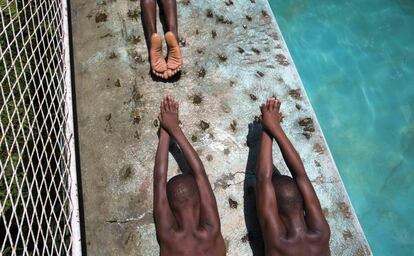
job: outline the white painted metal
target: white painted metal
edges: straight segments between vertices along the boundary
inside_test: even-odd
[[[80,231],[76,168],[76,158],[74,141],[73,114],[67,5],[66,0],[42,0],[32,1],[0,0],[0,165],[0,255],[81,255]]]

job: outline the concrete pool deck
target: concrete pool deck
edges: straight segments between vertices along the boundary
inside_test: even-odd
[[[185,132],[203,160],[217,199],[228,255],[261,255],[261,246],[254,206],[254,169],[257,153],[257,137],[261,127],[254,121],[260,113],[258,107],[266,98],[275,95],[283,101],[282,110],[286,116],[283,127],[302,157],[309,176],[314,185],[331,228],[331,255],[372,255],[371,251],[355,214],[295,67],[270,8],[266,0],[222,1],[178,1],[179,30],[185,65],[180,80],[167,83],[156,81],[149,75],[149,66],[140,13],[139,1],[89,1],[73,0],[71,4],[78,122],[87,250],[89,255],[155,255],[159,253],[152,215],[152,170],[157,141],[157,117],[160,100],[164,94],[170,93],[179,99],[181,106],[180,118]],[[282,173],[288,173],[277,147],[274,147],[274,165]],[[177,151],[172,150],[169,167],[171,177],[179,172]]]

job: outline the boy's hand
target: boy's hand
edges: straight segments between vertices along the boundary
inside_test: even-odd
[[[179,106],[178,101],[177,101],[172,97],[168,95],[166,96],[165,96],[161,102],[160,107],[159,119],[162,127],[163,128],[171,134],[172,133],[180,129],[179,126],[178,114]]]
[[[280,108],[281,102],[277,99],[273,97],[267,100],[266,103],[261,105],[262,120],[261,122],[264,129],[267,130],[281,129],[280,124],[284,116],[280,111]]]

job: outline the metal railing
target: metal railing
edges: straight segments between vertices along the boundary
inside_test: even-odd
[[[81,255],[76,168],[74,148],[73,114],[70,67],[67,9],[66,0],[0,0],[0,160],[0,255]]]

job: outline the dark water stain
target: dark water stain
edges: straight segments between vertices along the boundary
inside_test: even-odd
[[[141,15],[141,11],[139,7],[137,7],[133,9],[129,9],[127,15],[130,18],[135,20],[139,20],[138,19]]]
[[[298,100],[302,99],[301,92],[301,90],[299,89],[290,89],[288,93],[290,97],[294,98],[294,99]]]
[[[198,72],[198,77],[203,78],[205,77],[206,73],[206,71],[204,67],[201,67]]]
[[[206,16],[209,18],[213,18],[214,15],[212,10],[211,9],[207,9],[206,12]]]
[[[238,202],[237,201],[232,199],[233,198],[230,198],[228,199],[229,207],[233,209],[237,209],[238,205]]]
[[[281,65],[284,66],[288,66],[290,64],[286,57],[282,54],[277,54],[276,57],[277,62]]]
[[[200,105],[202,103],[203,99],[203,97],[199,94],[194,94],[190,96],[190,99],[194,105]]]
[[[95,18],[95,22],[97,23],[106,22],[107,20],[108,15],[104,12],[98,12],[97,14],[96,12]]]
[[[205,131],[206,130],[210,127],[210,124],[207,122],[203,120],[201,120],[199,124],[199,126],[201,129]]]
[[[212,30],[211,33],[213,39],[215,39],[217,35],[217,32],[214,30]]]
[[[237,122],[238,121],[234,120],[230,123],[230,127],[233,132],[235,132],[237,129]]]
[[[299,124],[305,132],[313,132],[315,131],[314,124],[312,118],[309,117],[307,118],[302,119],[298,122]]]

